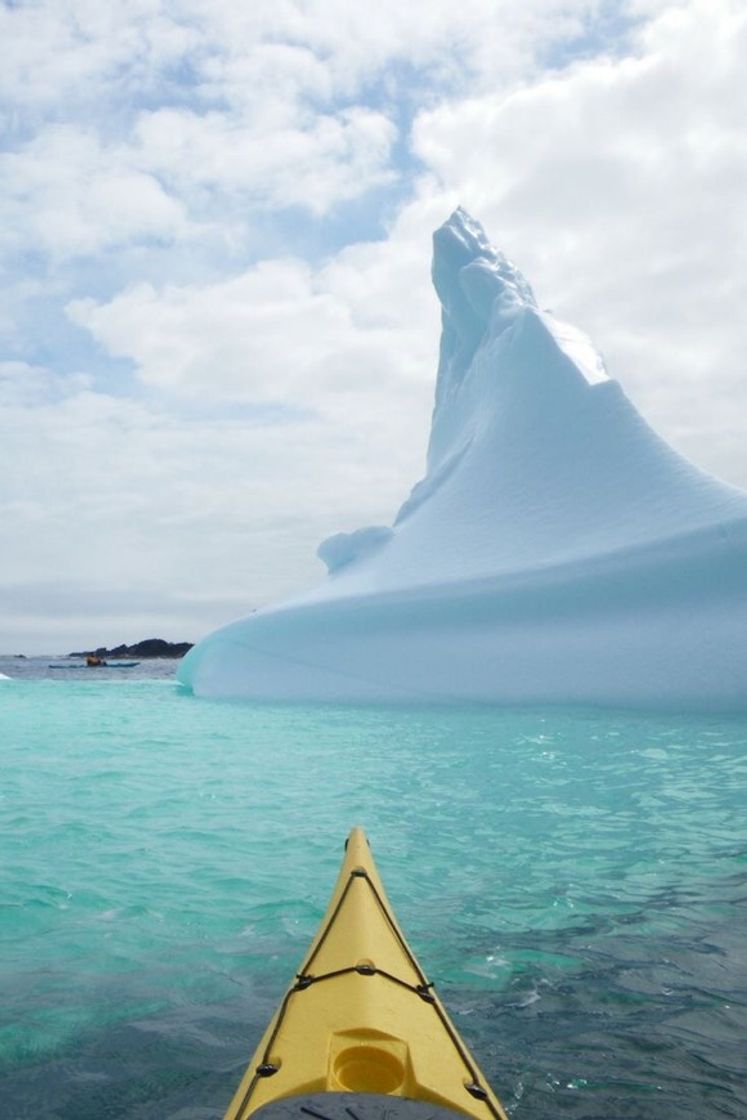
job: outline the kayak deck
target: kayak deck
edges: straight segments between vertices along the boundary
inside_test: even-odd
[[[402,934],[389,903],[362,830],[354,828],[348,839],[344,861],[327,911],[296,978],[267,1029],[225,1115],[225,1120],[244,1120],[261,1108],[274,1115],[293,1116],[295,1103],[303,1114],[321,1117],[388,1114],[393,1117],[395,1100],[428,1103],[431,1117],[438,1107],[484,1120],[506,1120],[505,1113],[458,1034]],[[355,1099],[355,1112],[338,1104],[339,1093],[349,1107]],[[376,1101],[388,1106],[381,1114]],[[282,1102],[284,1109],[267,1108]]]

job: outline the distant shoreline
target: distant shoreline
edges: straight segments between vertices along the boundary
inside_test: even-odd
[[[158,638],[150,638],[131,645],[123,644],[110,648],[105,646],[78,651],[69,652],[68,657],[83,657],[94,656],[107,659],[128,658],[135,657],[139,659],[156,658],[170,658],[177,659],[183,657],[192,647],[194,643],[186,642],[178,642],[174,643]]]

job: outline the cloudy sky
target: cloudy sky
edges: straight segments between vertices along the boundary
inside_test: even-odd
[[[431,232],[461,202],[528,276],[542,305],[588,330],[641,413],[681,452],[727,481],[747,488],[747,269],[747,8],[736,0],[376,0],[121,0],[0,0],[0,93],[4,143],[0,152],[0,431],[3,445],[0,652],[51,652],[153,636],[194,640],[211,628],[323,577],[315,546],[329,533],[389,521],[423,468],[435,376],[439,316],[429,279]]]

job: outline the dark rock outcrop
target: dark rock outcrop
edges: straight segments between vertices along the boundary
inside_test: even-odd
[[[67,656],[74,657],[84,657],[92,655],[106,659],[129,658],[145,659],[150,658],[182,658],[192,647],[192,643],[186,642],[172,643],[160,638],[150,638],[131,645],[122,644],[112,648],[100,647],[93,649],[72,652]]]

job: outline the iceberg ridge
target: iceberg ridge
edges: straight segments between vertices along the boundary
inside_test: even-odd
[[[352,700],[407,699],[593,703],[747,709],[747,495],[708,476],[669,447],[642,419],[585,335],[538,308],[530,286],[515,267],[489,243],[482,227],[460,208],[434,233],[433,280],[442,308],[442,334],[426,474],[404,502],[391,527],[376,526],[331,536],[318,550],[330,573],[317,589],[284,604],[263,610],[207,636],[187,655],[179,670],[180,680],[199,694],[275,698]]]

